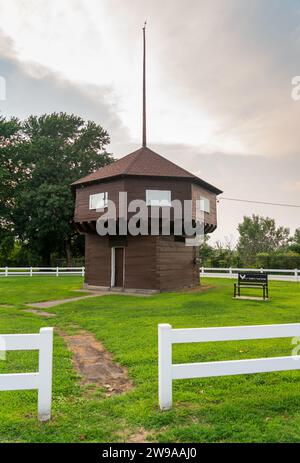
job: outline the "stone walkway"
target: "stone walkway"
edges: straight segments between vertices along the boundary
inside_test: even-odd
[[[94,297],[99,297],[107,295],[122,295],[142,297],[148,297],[152,295],[145,293],[135,293],[119,291],[102,291],[86,290],[82,290],[84,292],[89,293],[89,294],[82,296],[67,299],[41,302],[26,304],[29,307],[34,307],[38,309],[45,309],[57,306],[63,304],[71,302],[75,302],[81,300]],[[77,291],[81,291],[81,290],[74,290]]]
[[[71,298],[67,299],[50,301],[35,303],[26,304],[26,305],[31,307],[35,307],[39,309],[49,308],[66,303],[73,302],[93,297],[98,297],[110,294],[113,294],[109,292],[92,292],[94,293],[83,296]]]

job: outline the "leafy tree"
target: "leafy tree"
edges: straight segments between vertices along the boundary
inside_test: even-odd
[[[11,212],[13,204],[14,192],[19,180],[20,171],[16,156],[16,151],[19,145],[22,141],[21,125],[18,119],[14,118],[7,120],[0,116],[0,250],[5,254],[11,250],[13,246],[13,224],[11,218]]]
[[[34,254],[40,255],[42,265],[49,266],[51,262],[51,253],[56,252],[65,252],[68,267],[72,265],[72,247],[77,247],[76,242],[79,239],[73,224],[74,204],[74,198],[69,185],[77,179],[111,162],[114,158],[104,150],[110,141],[107,132],[99,125],[90,121],[86,122],[78,116],[61,113],[54,113],[50,115],[31,116],[21,124],[21,135],[16,143],[3,147],[2,155],[8,164],[12,163],[13,167],[12,171],[14,180],[13,197],[10,201],[10,216],[14,226],[15,235],[21,239]],[[10,169],[7,165],[3,175],[9,175]]]
[[[203,264],[209,259],[213,257],[214,253],[214,249],[208,242],[210,237],[207,235],[205,235],[203,241],[199,247],[199,255],[201,263],[201,265],[205,265]]]
[[[208,242],[210,238],[207,234],[204,240],[199,249],[199,254],[201,261],[201,266],[210,267],[228,267],[235,266],[235,267],[240,265],[239,257],[236,251],[229,238],[225,238],[225,242],[217,241],[212,247]]]
[[[15,160],[15,151],[19,143],[21,142],[20,123],[17,119],[6,120],[6,119],[0,116],[0,215],[1,225],[4,226],[5,221],[9,220],[9,211],[14,188],[18,180],[18,164]]]
[[[229,238],[225,238],[224,243],[218,240],[215,244],[214,255],[212,259],[211,258],[211,263],[213,267],[227,267],[238,266],[239,263],[237,253],[232,244]]]
[[[245,215],[243,222],[237,227],[240,235],[237,247],[237,249],[242,259],[246,262],[248,262],[259,253],[271,253],[287,247],[290,239],[289,237],[290,231],[288,228],[280,227],[276,228],[275,220],[267,217],[262,217],[258,215],[252,215],[252,217],[246,217]]]
[[[291,251],[295,252],[299,254],[300,254],[300,228],[298,229],[296,229],[294,236],[291,241],[291,245],[290,247]]]

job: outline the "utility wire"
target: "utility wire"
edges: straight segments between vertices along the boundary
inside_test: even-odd
[[[217,199],[220,200],[224,200],[242,202],[247,203],[258,204],[275,206],[286,207],[300,208],[300,205],[292,204],[274,203],[270,202],[258,201],[241,199],[224,197],[221,197]]]

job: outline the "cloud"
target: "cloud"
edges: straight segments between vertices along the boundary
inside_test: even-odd
[[[160,62],[164,63],[164,79],[162,85],[167,93],[171,93],[180,110],[190,103],[190,113],[194,116],[199,128],[208,120],[213,121],[214,125],[205,143],[198,143],[199,148],[208,152],[218,150],[225,153],[275,157],[298,156],[300,142],[300,133],[298,126],[300,111],[300,104],[291,99],[291,78],[300,71],[297,67],[300,49],[299,34],[299,3],[295,1],[281,2],[276,0],[243,2],[228,0],[189,2],[189,9],[183,2],[165,2],[160,9],[159,26],[166,39],[158,50]],[[172,19],[167,23],[168,14]],[[185,143],[189,143],[188,135]]]
[[[185,2],[178,0],[125,0],[80,1],[70,0],[61,1],[30,0],[21,3],[14,0],[7,2],[0,0],[0,13],[7,17],[2,26],[14,39],[20,60],[37,62],[72,82],[86,82],[93,85],[104,85],[114,90],[114,95],[118,102],[114,110],[127,128],[132,142],[136,143],[140,140],[141,88],[141,27],[146,17],[148,22],[148,115],[149,137],[154,143],[186,144],[210,153],[217,151],[226,154],[257,155],[272,157],[297,156],[300,139],[298,124],[300,103],[291,99],[291,78],[299,74],[298,59],[300,49],[299,4],[298,0],[252,0],[246,3],[239,0],[220,0],[216,2],[192,0]]]
[[[19,61],[12,40],[0,35],[0,75],[6,79],[6,101],[2,102],[0,108],[2,114],[8,117],[13,116],[25,118],[32,114],[39,114],[60,111],[77,114],[86,119],[94,120],[103,126],[117,142],[128,138],[128,132],[116,114],[113,89],[108,86],[98,86],[84,83],[80,84],[72,82],[56,73],[39,64]]]

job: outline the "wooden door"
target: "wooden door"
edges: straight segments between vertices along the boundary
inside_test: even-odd
[[[123,287],[124,285],[124,248],[115,248],[115,286],[118,287]]]

